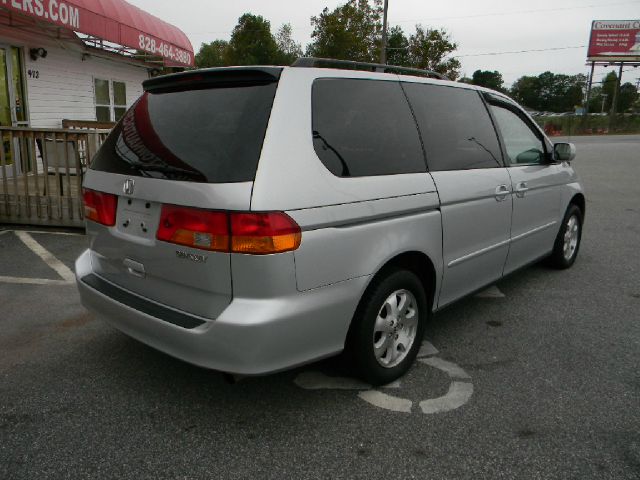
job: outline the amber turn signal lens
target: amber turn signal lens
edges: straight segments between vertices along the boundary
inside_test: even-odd
[[[262,213],[235,213],[231,215],[231,252],[257,254],[268,254],[285,252],[297,249],[301,242],[301,232],[300,228],[291,217],[281,212],[266,212]]]

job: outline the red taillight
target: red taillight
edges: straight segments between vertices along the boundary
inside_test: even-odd
[[[273,254],[297,249],[301,241],[301,229],[288,215],[280,212],[246,213],[230,213],[170,205],[163,205],[157,235],[157,239],[194,248],[227,252],[254,254]]]
[[[112,194],[97,191],[88,189],[83,189],[83,197],[85,218],[107,226],[115,226],[117,206],[117,196]]]
[[[267,254],[283,252],[297,249],[301,241],[301,229],[287,214],[280,212],[268,212],[264,213],[231,213],[231,252],[257,254]]]
[[[229,251],[229,227],[227,213],[170,205],[163,205],[156,238],[160,240],[206,250]]]

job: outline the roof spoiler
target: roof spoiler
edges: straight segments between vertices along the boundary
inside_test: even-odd
[[[408,75],[423,76],[431,78],[436,78],[442,80],[449,80],[446,76],[434,71],[407,67],[383,64],[324,58],[310,57],[299,57],[290,67],[309,68],[332,68],[350,70],[360,70],[387,73],[396,73],[402,75]]]
[[[225,87],[259,85],[265,85],[278,82],[282,71],[282,67],[225,67],[221,68],[214,68],[194,70],[151,78],[143,82],[144,91],[155,93]]]

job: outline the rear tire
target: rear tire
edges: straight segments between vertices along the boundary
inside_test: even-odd
[[[423,285],[415,274],[407,270],[391,270],[385,276],[378,279],[367,289],[354,316],[347,343],[347,353],[355,369],[355,373],[366,382],[375,386],[389,383],[401,377],[413,364],[420,347],[428,317],[428,303]]]
[[[581,240],[583,220],[583,214],[578,206],[571,204],[568,208],[563,219],[562,224],[555,241],[553,251],[547,261],[548,266],[558,269],[566,269],[572,266],[576,259],[579,249]]]

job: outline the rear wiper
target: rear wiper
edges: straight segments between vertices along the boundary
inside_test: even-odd
[[[139,164],[132,164],[133,167],[138,169],[142,171],[155,172],[174,174],[181,174],[190,176],[200,177],[204,176],[200,172],[184,169],[176,167],[168,166],[143,165]]]

